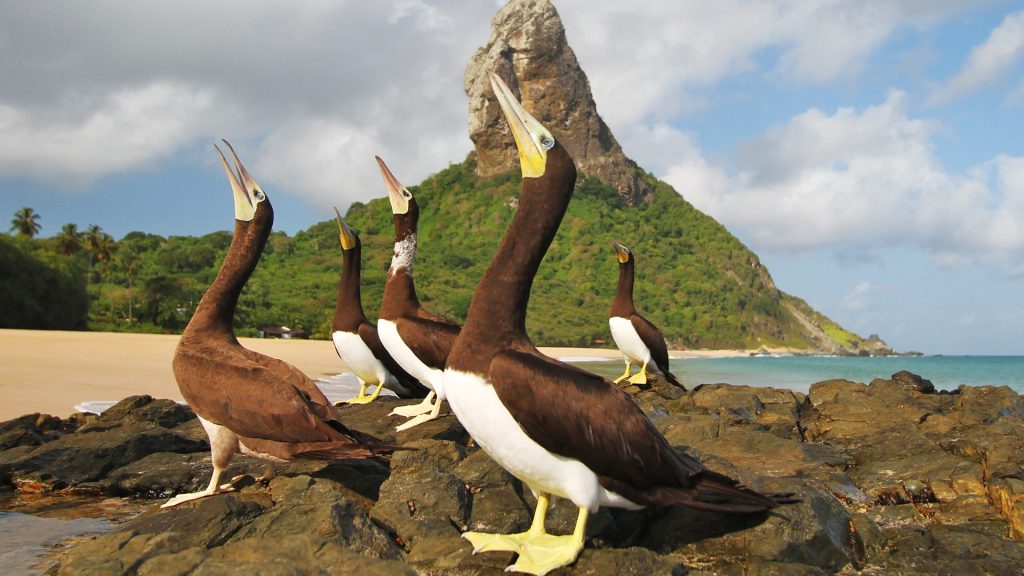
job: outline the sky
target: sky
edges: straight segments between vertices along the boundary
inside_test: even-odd
[[[759,255],[778,286],[863,336],[878,334],[897,350],[942,354],[1024,354],[1024,7],[1018,2],[970,0],[606,1],[554,0],[571,45],[588,77],[599,111],[629,156],[721,223]],[[385,195],[372,155],[380,154],[403,182],[414,184],[471,152],[462,79],[468,58],[490,37],[490,21],[503,2],[472,0],[418,0],[269,2],[264,0],[91,2],[13,0],[0,6],[0,216],[28,205],[41,215],[42,237],[56,234],[64,224],[98,225],[117,239],[134,229],[164,235],[198,235],[231,228],[231,193],[211,146],[226,137],[274,201],[277,229],[293,234],[333,215],[332,209]]]

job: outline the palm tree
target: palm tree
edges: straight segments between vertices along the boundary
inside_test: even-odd
[[[10,230],[16,230],[21,235],[31,238],[35,236],[40,230],[41,226],[38,221],[40,218],[39,214],[35,213],[33,209],[29,207],[23,207],[15,213]]]
[[[120,252],[120,264],[128,280],[128,321],[130,324],[133,320],[133,278],[137,275],[139,261],[137,250],[130,245],[122,245],[122,249]]]
[[[102,238],[105,234],[99,225],[91,224],[84,233],[84,237],[87,245],[90,258],[87,276],[87,287],[91,287],[92,270],[96,255],[97,249],[102,240]]]
[[[76,224],[70,223],[64,225],[56,238],[57,242],[57,249],[59,253],[65,256],[70,256],[80,251],[82,247],[81,239],[81,235],[78,230]]]
[[[99,274],[101,283],[105,281],[109,274],[112,262],[111,261],[112,254],[116,247],[113,242],[112,237],[105,233],[100,232],[98,238],[92,248],[92,254],[96,261],[100,266]],[[114,316],[114,309],[113,298],[111,298],[111,304],[110,315],[112,321]],[[102,288],[100,288],[100,297]]]

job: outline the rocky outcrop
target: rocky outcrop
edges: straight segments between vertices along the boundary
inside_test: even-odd
[[[501,9],[493,20],[491,36],[486,46],[477,50],[466,67],[463,84],[469,99],[469,132],[476,148],[478,174],[488,176],[519,168],[518,157],[508,128],[490,86],[487,73],[493,71],[503,78],[528,110],[545,125],[570,153],[582,173],[595,176],[614,187],[628,204],[634,205],[642,200],[648,190],[648,184],[640,178],[636,163],[625,156],[613,134],[597,112],[588,81],[566,39],[564,28],[557,12],[549,0],[512,0]]]
[[[1018,574],[1024,571],[1024,400],[1007,388],[979,387],[938,394],[928,381],[906,371],[866,384],[834,379],[813,385],[807,395],[780,389],[709,385],[668,397],[655,386],[630,389],[651,420],[673,445],[757,490],[795,493],[803,500],[765,515],[732,516],[675,508],[634,512],[604,509],[591,517],[586,548],[574,565],[560,574],[955,574]],[[372,404],[339,408],[346,423],[415,450],[396,453],[389,466],[371,461],[295,463],[280,467],[270,483],[241,480],[238,491],[162,511],[157,505],[173,492],[199,489],[209,479],[209,454],[199,426],[187,409],[167,401],[135,396],[99,417],[81,415],[69,420],[33,415],[0,424],[0,430],[40,430],[20,435],[25,443],[0,450],[0,479],[8,489],[157,497],[145,512],[112,532],[74,545],[51,572],[56,574],[278,572],[388,574],[495,574],[511,562],[512,554],[473,554],[461,531],[519,531],[529,527],[534,495],[477,448],[451,414],[396,435],[388,413],[399,400],[382,398]],[[551,508],[548,530],[567,534],[572,529],[576,510],[563,502]],[[255,475],[263,472],[263,463],[239,456],[230,473]],[[67,457],[69,446],[82,454]]]

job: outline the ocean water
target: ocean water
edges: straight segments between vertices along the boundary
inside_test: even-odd
[[[790,389],[806,393],[812,384],[829,379],[845,379],[866,384],[876,378],[888,379],[896,372],[907,370],[933,382],[937,389],[954,390],[961,386],[1008,386],[1019,394],[1024,394],[1024,356],[947,356],[891,357],[779,356],[756,356],[752,357],[670,359],[672,371],[689,389],[701,384],[721,383]],[[317,380],[317,384],[332,403],[355,397],[359,389],[358,381],[352,373],[345,372]],[[613,379],[623,372],[622,360],[609,361],[602,358],[582,356],[566,356],[559,359]],[[112,400],[95,400],[75,405],[77,411],[100,413],[116,403]],[[395,396],[392,391],[384,389],[381,396]]]
[[[672,372],[690,388],[699,384],[716,383],[783,388],[806,392],[813,383],[830,379],[845,379],[866,384],[876,378],[888,379],[898,371],[907,370],[933,382],[937,389],[954,390],[961,386],[1008,386],[1019,394],[1024,392],[1024,356],[943,356],[897,357],[768,356],[755,357],[671,359]],[[621,361],[599,369],[601,373],[621,374],[622,366]],[[588,364],[588,369],[595,370],[597,364]]]

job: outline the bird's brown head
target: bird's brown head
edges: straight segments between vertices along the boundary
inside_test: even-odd
[[[573,161],[568,152],[555,138],[549,130],[529,113],[516,98],[506,83],[492,71],[489,76],[493,91],[507,121],[518,149],[523,180],[523,193],[527,194],[536,191],[556,191],[570,193],[576,178],[576,169]]]
[[[241,162],[230,143],[226,140],[222,140],[229,150],[234,163],[234,171],[229,165],[220,148],[215,145],[221,164],[229,180],[234,196],[235,218],[241,222],[253,222],[259,216],[261,220],[272,219],[272,208],[266,193],[250,174]]]
[[[395,228],[395,241],[399,242],[415,234],[417,230],[419,210],[416,200],[411,192],[398,180],[380,157],[375,156],[379,168],[386,187],[394,218]]]
[[[360,246],[360,240],[357,234],[345,223],[336,207],[334,209],[336,216],[336,220],[339,230],[339,240],[343,251],[350,251]]]
[[[617,242],[613,241],[612,245],[616,252],[617,259],[620,264],[626,264],[633,259],[633,254],[630,249],[623,245]]]

